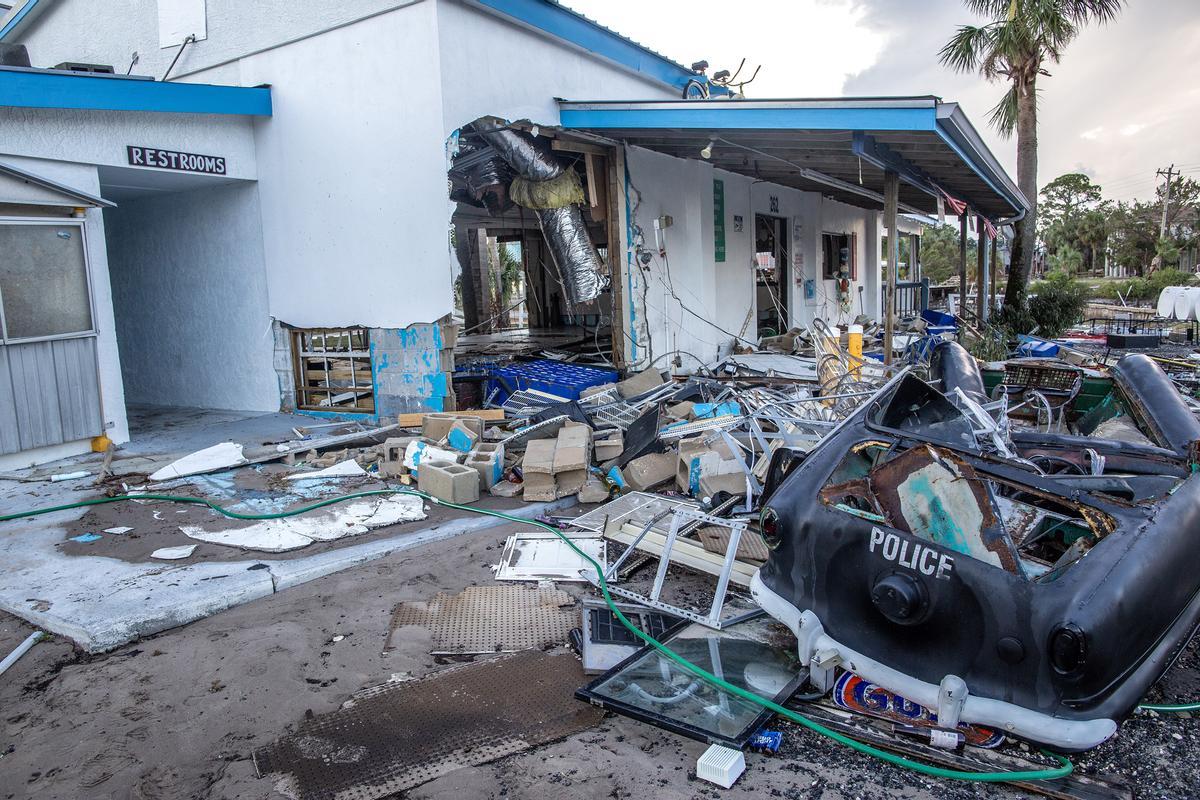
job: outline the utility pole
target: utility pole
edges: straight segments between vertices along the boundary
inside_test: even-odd
[[[1167,170],[1159,169],[1155,174],[1166,179],[1160,227],[1160,242],[1166,238],[1168,212],[1170,199],[1171,181],[1173,177],[1182,174],[1174,169],[1173,162]],[[1152,259],[1149,271],[1152,273],[1161,267],[1162,257],[1157,252]]]
[[[1173,177],[1182,174],[1174,169],[1174,164],[1171,164],[1169,168],[1165,170],[1161,169],[1157,170],[1156,174],[1161,177],[1165,177],[1166,182],[1164,195],[1160,229],[1160,239],[1166,238],[1168,210],[1170,201],[1171,183]]]

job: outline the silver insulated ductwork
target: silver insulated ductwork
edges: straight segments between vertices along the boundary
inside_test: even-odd
[[[531,209],[536,215],[544,238],[560,276],[569,302],[572,306],[593,300],[599,296],[604,284],[600,258],[589,237],[580,207],[573,202],[556,207]],[[519,178],[534,184],[543,184],[563,178],[564,169],[550,151],[526,133],[499,126],[491,120],[482,119],[474,123],[473,128],[502,156]]]

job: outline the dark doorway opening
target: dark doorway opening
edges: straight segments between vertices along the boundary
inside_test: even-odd
[[[787,219],[758,213],[755,217],[755,279],[757,332],[759,337],[783,334],[791,327],[791,320],[787,274],[790,261],[787,232]]]

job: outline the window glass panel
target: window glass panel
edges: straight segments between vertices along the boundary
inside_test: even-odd
[[[92,323],[81,227],[72,225],[0,224],[0,294],[8,338],[27,338],[91,331]]]

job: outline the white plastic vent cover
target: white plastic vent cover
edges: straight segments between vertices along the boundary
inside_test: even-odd
[[[719,745],[713,743],[697,761],[697,777],[725,788],[731,788],[745,770],[745,761],[744,754],[739,750]]]

